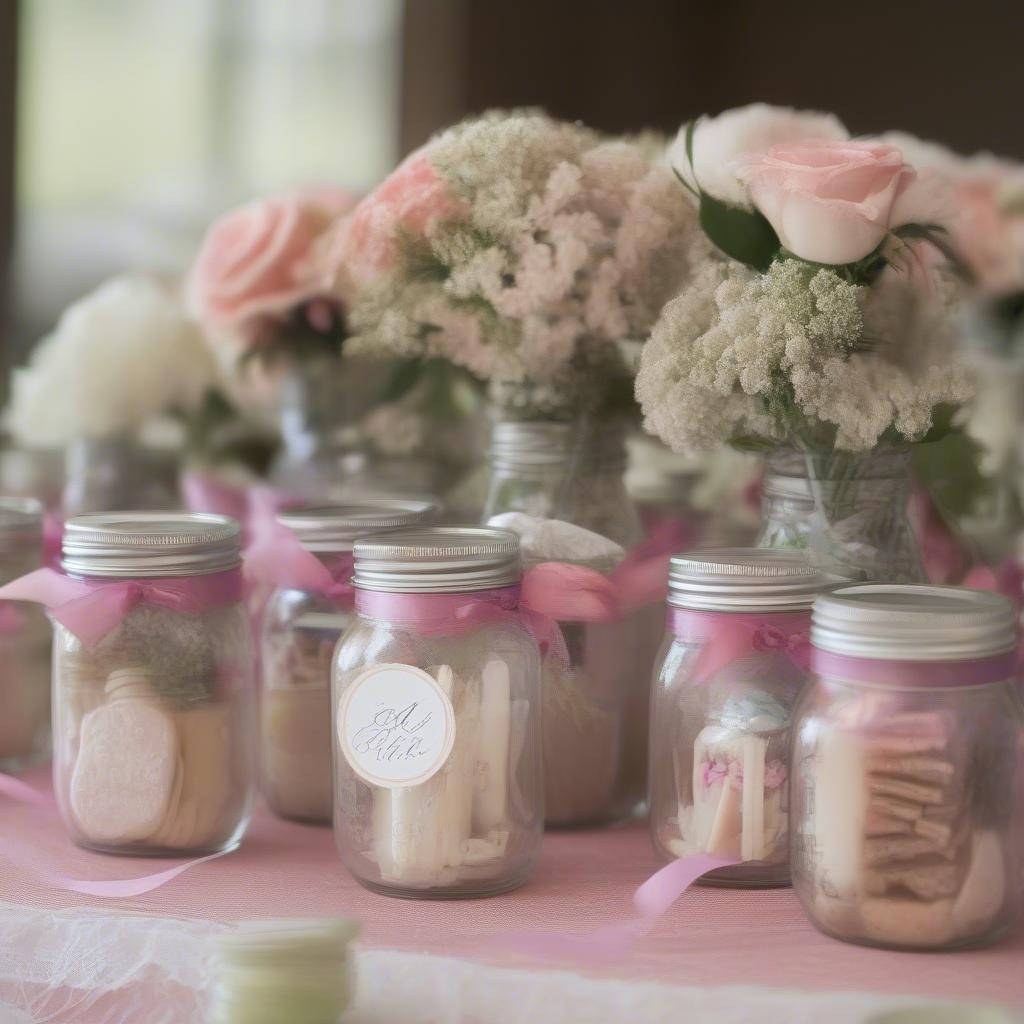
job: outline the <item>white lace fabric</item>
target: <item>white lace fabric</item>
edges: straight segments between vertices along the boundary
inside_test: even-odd
[[[437,956],[376,949],[359,949],[356,954],[357,997],[345,1024],[556,1024],[604,1024],[609,1021],[641,1021],[656,1024],[748,1024],[864,1024],[884,1010],[920,1003],[920,999],[859,993],[814,993],[754,987],[705,988],[584,977],[565,971],[508,969]],[[212,975],[208,938],[232,925],[134,914],[115,914],[85,909],[53,911],[0,902],[0,1024],[201,1024]]]

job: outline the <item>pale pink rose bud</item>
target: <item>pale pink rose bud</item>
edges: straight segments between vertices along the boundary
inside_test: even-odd
[[[259,320],[269,317],[281,317],[318,294],[323,286],[320,271],[311,257],[316,241],[334,219],[354,204],[350,194],[327,185],[302,192],[251,202],[221,217],[207,232],[190,275],[190,305],[199,320],[216,330],[226,330],[246,335],[256,334]]]
[[[831,265],[853,264],[876,250],[889,231],[906,223],[933,223],[944,211],[932,183],[920,180],[896,147],[877,143],[846,141],[810,141],[778,145],[743,159],[736,170],[747,184],[754,204],[771,223],[785,249],[806,260]]]

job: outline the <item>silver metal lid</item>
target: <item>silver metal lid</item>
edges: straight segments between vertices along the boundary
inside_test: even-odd
[[[797,552],[785,550],[746,548],[723,548],[694,551],[672,556],[669,575],[669,604],[676,607],[706,610],[735,611],[779,611],[809,609],[823,589],[849,582],[850,576],[828,574],[814,568]]]
[[[521,573],[518,536],[511,531],[482,527],[435,527],[376,534],[358,539],[354,545],[354,585],[361,589],[397,593],[458,593],[511,585],[519,581]]]
[[[863,658],[912,661],[956,661],[991,656],[1014,650],[1016,642],[1015,611],[1010,601],[998,594],[951,586],[871,584],[843,588],[817,599],[814,606],[811,637],[813,646],[834,653]]]
[[[350,550],[356,538],[362,535],[382,531],[408,528],[428,522],[435,516],[439,507],[435,501],[405,499],[386,497],[374,497],[332,506],[314,507],[287,511],[278,515],[277,521],[292,531],[303,545],[312,552],[338,552]]]
[[[131,578],[136,577],[166,577],[208,574],[235,568],[239,565],[240,527],[236,521],[227,517],[209,514],[137,511],[85,515],[72,518],[65,523],[63,542],[63,567],[68,573],[85,576]]]
[[[29,498],[0,498],[0,546],[6,550],[40,545],[42,537],[44,509],[39,501]]]
[[[556,466],[571,459],[574,451],[574,433],[572,425],[563,423],[504,421],[495,424],[491,438],[490,455],[492,464],[497,468],[508,467],[545,467]]]

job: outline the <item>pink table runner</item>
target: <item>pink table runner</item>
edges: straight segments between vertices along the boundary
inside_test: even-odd
[[[253,917],[351,915],[363,922],[362,946],[480,959],[480,937],[507,930],[582,931],[631,918],[630,895],[655,868],[645,829],[640,824],[609,831],[548,834],[535,878],[517,892],[486,900],[446,902],[396,900],[369,893],[351,879],[337,860],[330,830],[281,822],[261,807],[242,849],[218,860],[200,865],[156,891],[137,898],[111,901],[58,891],[0,859],[0,901],[53,909],[89,906],[114,913],[139,912],[177,918],[224,921]],[[700,986],[755,985],[813,990],[856,990],[912,994],[934,998],[979,998],[1024,1007],[1024,934],[986,950],[949,954],[911,954],[869,950],[836,942],[817,933],[805,919],[789,889],[754,892],[694,888],[685,895],[626,959],[586,973]],[[133,877],[161,869],[166,862],[106,857],[79,850],[66,842],[56,820],[41,822],[35,812],[0,797],[0,834],[14,834],[36,845],[68,875],[92,879]],[[490,961],[520,967],[529,963],[519,957],[490,957]],[[564,962],[538,965],[574,969],[576,965]]]

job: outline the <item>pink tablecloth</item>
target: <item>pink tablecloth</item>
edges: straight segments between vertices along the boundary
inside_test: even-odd
[[[600,832],[553,833],[546,837],[539,869],[531,882],[516,892],[487,900],[450,902],[396,900],[373,894],[356,885],[337,860],[330,830],[284,823],[261,808],[240,851],[198,866],[158,890],[137,898],[110,901],[52,889],[28,872],[0,859],[0,901],[53,909],[89,906],[119,913],[134,911],[171,917],[221,921],[270,916],[353,915],[363,923],[363,946],[472,958],[480,957],[480,938],[502,930],[582,931],[631,917],[630,895],[655,868],[645,829],[640,825]],[[687,892],[628,957],[599,969],[603,977],[658,980],[683,985],[757,985],[814,990],[855,990],[913,994],[936,998],[981,998],[1024,1007],[1024,934],[986,950],[949,954],[903,954],[852,947],[823,937],[805,920],[790,889],[754,892],[694,888]],[[165,863],[91,854],[66,844],[55,819],[0,797],[0,837],[11,836],[48,852],[40,861],[51,868],[57,859],[68,875],[93,879],[131,877],[159,869]]]

